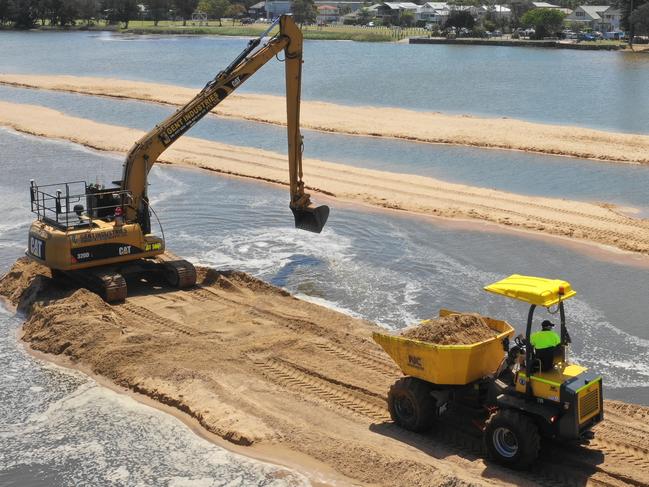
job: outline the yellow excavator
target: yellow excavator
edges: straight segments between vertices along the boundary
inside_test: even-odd
[[[165,250],[164,233],[155,236],[151,229],[151,208],[147,193],[147,176],[152,167],[165,150],[272,58],[284,51],[286,86],[290,204],[297,228],[320,233],[330,213],[327,206],[314,207],[304,188],[302,169],[303,142],[299,127],[303,46],[302,33],[290,15],[282,15],[259,38],[251,40],[241,54],[212,80],[189,102],[141,138],[130,150],[123,166],[123,177],[110,188],[78,181],[40,186],[30,181],[31,209],[38,216],[30,228],[26,255],[50,268],[54,276],[65,275],[98,293],[108,302],[123,301],[127,295],[126,276],[135,275],[146,278],[150,273],[162,273],[170,284],[179,288],[192,287],[196,281],[196,271],[191,263],[170,256]],[[280,28],[277,34],[264,42],[278,23]]]

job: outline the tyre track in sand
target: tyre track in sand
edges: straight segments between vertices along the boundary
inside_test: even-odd
[[[328,409],[370,424],[379,434],[392,437],[439,458],[450,455],[456,455],[471,462],[478,461],[485,456],[479,431],[471,425],[457,420],[437,423],[431,433],[421,434],[409,432],[391,423],[385,400],[387,389],[372,388],[372,380],[366,381],[370,389],[364,390],[344,378],[335,367],[326,366],[332,360],[343,369],[349,369],[361,377],[383,376],[398,377],[399,373],[391,360],[380,360],[371,352],[324,341],[317,332],[306,340],[314,341],[314,349],[330,357],[320,368],[314,369],[309,360],[294,354],[288,359],[283,356],[268,356],[257,348],[245,355],[255,371],[266,379],[314,405],[324,402]],[[644,486],[649,478],[649,450],[632,441],[646,438],[645,432],[632,426],[615,424],[608,426],[606,422],[599,426],[595,439],[585,446],[569,446],[558,444],[544,445],[544,456],[530,471],[515,473],[524,481],[548,487],[595,485],[614,487],[625,485]],[[269,320],[300,334],[303,338],[310,333],[297,318],[288,319],[276,311],[246,304],[237,296],[224,296],[217,290],[205,287],[182,291],[204,302],[215,299],[227,302],[231,305],[247,307],[252,314],[263,320]],[[615,415],[638,414],[640,420],[645,418],[643,410],[631,405],[610,403]]]
[[[485,414],[454,409],[427,434],[410,433],[392,423],[385,403],[389,385],[401,375],[392,362],[369,337],[376,326],[292,297],[287,293],[241,273],[208,271],[198,268],[199,286],[188,290],[135,290],[125,303],[109,306],[94,294],[70,290],[69,295],[53,294],[46,307],[37,307],[25,326],[25,339],[46,353],[61,354],[61,344],[66,342],[65,355],[120,384],[190,414],[205,429],[237,444],[279,446],[303,453],[366,485],[520,485],[557,487],[564,486],[646,486],[649,478],[648,408],[607,400],[607,419],[595,428],[595,439],[581,447],[543,441],[540,459],[530,471],[515,472],[485,461],[480,426]]]

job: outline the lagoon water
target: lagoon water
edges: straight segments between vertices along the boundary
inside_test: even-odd
[[[511,117],[544,122],[597,127],[617,131],[649,133],[649,57],[645,54],[479,46],[412,45],[404,44],[306,41],[303,97],[347,104],[395,106],[412,109]],[[113,77],[200,87],[233,59],[245,47],[247,40],[242,38],[182,36],[126,36],[103,32],[38,33],[0,32],[0,70],[9,73],[45,73]],[[272,61],[240,89],[264,93],[283,94],[283,64]]]
[[[158,166],[151,174],[152,203],[163,223],[170,248],[198,264],[244,270],[303,297],[397,329],[434,314],[441,306],[502,317],[522,329],[526,307],[482,292],[481,286],[515,272],[568,278],[580,294],[567,305],[575,360],[605,373],[606,396],[649,405],[649,329],[646,316],[646,269],[597,260],[564,245],[515,234],[467,229],[427,219],[335,206],[325,231],[320,236],[293,230],[286,190],[186,169]],[[177,420],[102,388],[82,375],[45,364],[28,356],[15,338],[21,320],[5,311],[0,313],[0,401],[0,485],[303,485],[306,480],[299,474],[234,455],[197,437]],[[649,59],[615,53],[580,53],[526,49],[307,42],[306,97],[346,103],[368,103],[424,109],[491,114],[649,133],[649,101],[642,95],[649,79]],[[514,153],[324,134],[306,131],[307,156],[393,171],[407,172],[519,192],[615,202],[649,209],[647,168]],[[193,37],[129,38],[101,33],[0,33],[0,71],[98,75],[200,86],[243,47],[245,40]],[[24,251],[29,222],[28,181],[36,176],[41,183],[75,179],[111,181],[120,177],[121,160],[66,143],[49,141],[0,130],[0,208],[0,274]],[[109,123],[148,129],[172,109],[146,104],[0,87],[0,99],[49,106],[71,114]],[[283,128],[209,118],[193,129],[192,136],[284,152],[285,137]],[[245,88],[251,91],[281,93],[281,67],[275,62]],[[631,111],[621,116],[625,102]],[[635,99],[621,93],[640,93]]]

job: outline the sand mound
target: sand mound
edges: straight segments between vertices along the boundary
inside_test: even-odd
[[[452,345],[469,344],[486,340],[498,334],[489,327],[483,318],[476,314],[454,314],[448,316],[430,319],[423,322],[419,326],[405,330],[401,335],[405,337],[432,343],[446,345]]]
[[[69,359],[59,363],[81,367],[183,413],[186,419],[238,447],[237,451],[301,469],[314,480],[314,485],[383,485],[470,486],[570,484],[575,485],[620,485],[619,478],[637,486],[647,482],[649,452],[636,446],[649,442],[648,408],[621,403],[607,404],[607,420],[596,427],[596,438],[589,446],[556,445],[540,458],[534,471],[521,474],[484,463],[480,436],[469,416],[437,424],[432,435],[414,435],[391,424],[385,398],[389,386],[402,375],[392,360],[369,338],[377,326],[289,296],[286,292],[243,273],[198,268],[199,285],[190,290],[135,288],[125,303],[111,306],[84,289],[61,288],[42,267],[21,259],[0,282],[0,293],[25,308],[28,318],[23,328],[23,338],[34,349]],[[464,316],[443,319],[457,327],[453,340],[474,341],[480,338],[480,317]],[[442,332],[435,340],[449,340]]]

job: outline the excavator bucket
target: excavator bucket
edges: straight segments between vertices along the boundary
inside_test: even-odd
[[[315,207],[297,208],[291,208],[295,219],[295,228],[316,233],[321,232],[328,218],[330,210],[328,206],[325,205],[314,208]]]

